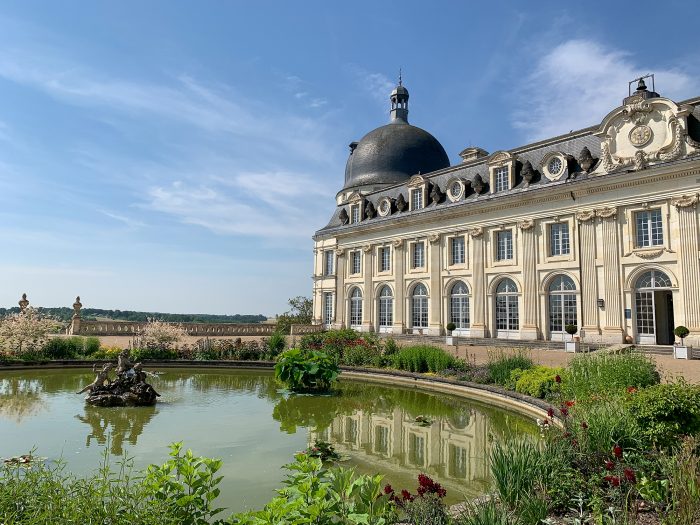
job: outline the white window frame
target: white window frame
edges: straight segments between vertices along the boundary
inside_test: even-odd
[[[494,193],[497,193],[509,190],[511,186],[510,181],[510,166],[506,165],[504,166],[500,166],[493,168]]]
[[[410,190],[411,210],[419,210],[424,208],[424,187],[419,187],[417,188],[413,188]]]
[[[361,250],[355,250],[350,253],[351,262],[350,267],[350,275],[356,275],[361,274],[362,268]]]
[[[391,271],[391,246],[382,246],[378,248],[378,273],[387,273]]]
[[[360,327],[362,323],[363,311],[363,296],[361,290],[355,286],[351,292],[349,300],[349,326],[352,328]]]
[[[360,222],[361,220],[361,208],[360,204],[353,204],[351,205],[350,206],[350,223],[352,224],[356,224]]]
[[[425,241],[417,241],[412,243],[410,252],[411,258],[411,269],[415,270],[418,269],[426,269],[426,248]],[[420,249],[417,248],[420,246]]]
[[[450,237],[449,240],[450,247],[449,254],[449,265],[451,266],[462,265],[466,264],[466,239],[464,235],[460,235],[458,236]],[[461,248],[457,246],[461,244]]]
[[[449,314],[450,322],[454,323],[456,327],[453,333],[458,333],[468,332],[470,325],[470,320],[471,310],[469,287],[462,279],[450,285],[448,300],[449,300]],[[455,290],[460,284],[464,286],[466,292],[462,293],[455,293]]]
[[[420,283],[413,288],[411,295],[411,307],[410,311],[411,321],[411,328],[421,330],[428,328],[429,318],[429,293],[427,288],[424,284]],[[416,290],[420,287],[425,290],[425,295],[416,295]]]
[[[323,297],[322,316],[322,322],[325,327],[330,327],[333,321],[333,292],[323,292],[322,297]]]
[[[335,268],[335,261],[334,259],[335,255],[332,250],[324,250],[323,255],[323,276],[333,276]]]
[[[513,261],[514,259],[514,238],[513,229],[495,230],[494,241],[494,258],[496,262]],[[503,238],[503,246],[501,246],[501,241]],[[507,238],[510,242],[505,242]]]
[[[638,210],[633,212],[634,228],[634,237],[633,242],[635,248],[651,248],[664,246],[664,226],[663,213],[661,208],[652,208],[645,210]],[[640,242],[640,234],[647,238],[642,237],[642,242]]]
[[[379,332],[385,332],[389,331],[393,324],[393,316],[394,298],[392,290],[388,285],[383,285],[380,290],[377,308],[378,322]],[[382,294],[386,289],[391,295]]]
[[[554,257],[569,256],[571,253],[571,229],[568,221],[564,221],[560,222],[553,222],[548,225],[549,233],[549,256]]]

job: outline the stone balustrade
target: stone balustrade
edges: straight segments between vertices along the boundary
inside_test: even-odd
[[[323,325],[317,324],[319,325],[311,325],[303,324],[305,325],[291,324],[290,335],[305,335],[319,332],[323,331]]]
[[[276,324],[257,324],[253,323],[247,324],[219,323],[172,323],[178,324],[191,336],[212,337],[235,336],[268,336],[275,332]],[[81,320],[77,324],[74,320],[71,332],[74,335],[97,336],[134,336],[145,329],[147,322],[97,321]]]

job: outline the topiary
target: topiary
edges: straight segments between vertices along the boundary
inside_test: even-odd
[[[573,340],[573,336],[578,332],[578,329],[576,325],[572,324],[567,324],[565,327],[565,331],[570,335],[572,336],[572,340]]]
[[[684,338],[688,336],[690,332],[688,328],[684,326],[680,325],[681,326],[677,326],[674,330],[674,334],[681,339],[681,346],[684,346],[683,341],[684,343]]]
[[[446,325],[446,329],[451,332],[455,330],[456,328],[456,324],[452,322],[451,322]]]

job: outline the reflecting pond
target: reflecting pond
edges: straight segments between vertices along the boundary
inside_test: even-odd
[[[448,490],[448,504],[482,493],[489,488],[487,453],[490,442],[511,434],[537,434],[535,422],[518,414],[444,394],[430,393],[407,387],[393,387],[353,380],[341,380],[334,396],[291,395],[278,385],[268,371],[165,369],[152,383],[162,396],[155,407],[103,408],[86,406],[82,395],[74,394],[94,379],[90,370],[63,369],[0,372],[0,457],[20,455],[36,447],[37,454],[53,459],[63,457],[72,471],[79,474],[95,470],[107,448],[111,456],[129,456],[138,468],[166,460],[168,443],[181,440],[197,454],[224,459],[221,504],[234,511],[260,507],[273,496],[285,474],[279,467],[291,461],[293,454],[319,439],[332,442],[358,472],[381,473],[394,487],[415,489],[417,473],[424,472],[441,482]],[[419,415],[431,420],[427,427],[415,420]]]

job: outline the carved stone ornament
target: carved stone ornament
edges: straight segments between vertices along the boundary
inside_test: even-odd
[[[74,312],[73,317],[74,319],[79,318],[80,318],[80,311],[82,307],[82,304],[79,296],[77,296],[75,301],[72,306],[73,306]]]
[[[483,235],[483,229],[480,225],[476,227],[470,228],[468,231],[470,236],[474,238],[479,237]]]
[[[474,190],[477,194],[481,194],[485,186],[485,184],[480,174],[476,174],[476,175],[473,180],[472,185],[472,186]]]
[[[344,208],[340,210],[339,219],[342,225],[347,225],[349,222],[349,217],[347,212],[345,208]]]
[[[368,244],[366,244],[361,247],[363,248],[361,248],[364,253],[369,253],[372,248],[372,246]]]
[[[656,258],[663,254],[665,250],[662,248],[655,250],[651,250],[635,251],[634,253],[636,256],[647,260]]]
[[[402,246],[404,241],[403,240],[403,239],[398,238],[400,239],[395,239],[392,241],[392,245],[394,248],[398,248]]]
[[[580,152],[578,161],[579,165],[583,171],[587,172],[591,170],[595,163],[595,160],[592,155],[589,149],[584,146]]]
[[[26,293],[23,293],[21,298],[19,302],[18,303],[20,310],[20,312],[24,312],[29,305],[30,304]]]
[[[464,182],[458,178],[454,178],[449,181],[447,185],[447,196],[451,202],[456,202],[464,196],[466,192],[466,188]]]
[[[697,194],[693,195],[684,195],[679,197],[673,198],[671,202],[674,207],[678,208],[683,208],[687,207],[694,206],[698,203],[698,195]]]
[[[533,228],[534,226],[534,220],[532,219],[525,219],[519,222],[518,223],[518,227],[522,230],[529,230]]]
[[[343,257],[345,254],[345,249],[341,248],[337,248],[335,251],[336,256],[339,257]]]
[[[439,184],[433,184],[432,189],[430,193],[430,198],[433,204],[437,205],[443,198],[444,194],[441,191],[438,185]]]
[[[367,219],[371,219],[375,217],[376,213],[375,207],[371,201],[367,200],[365,206],[365,218]]]
[[[521,171],[521,175],[525,183],[528,187],[532,181],[535,177],[535,171],[530,161],[526,161],[523,165]]]
[[[433,244],[439,241],[440,237],[440,235],[436,233],[433,233],[428,236],[428,238],[429,242]]]
[[[611,218],[616,216],[617,214],[617,208],[615,207],[606,207],[596,211],[596,215],[599,217],[604,218]]]
[[[425,183],[425,179],[422,175],[418,174],[411,177],[407,185],[410,188],[418,187],[424,184]]]
[[[594,210],[586,210],[584,211],[580,211],[576,213],[576,219],[581,222],[586,222],[594,218],[596,214]]]
[[[403,194],[399,194],[399,196],[396,200],[396,207],[399,212],[402,212],[406,210],[407,206],[406,200],[403,196]]]
[[[391,200],[387,197],[383,197],[379,202],[378,209],[377,211],[379,216],[385,217],[391,214],[392,205]]]

